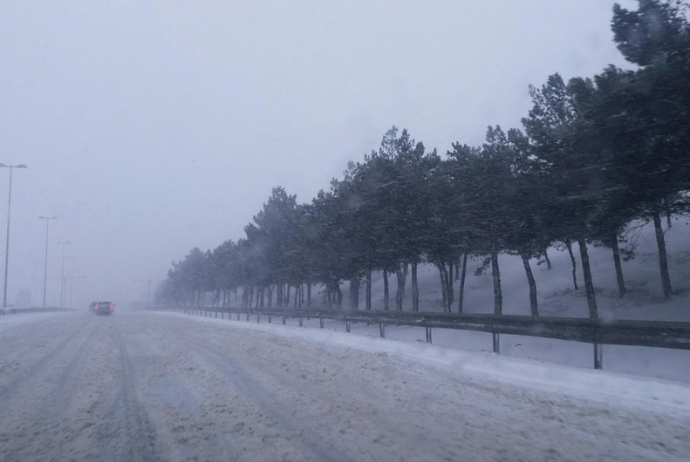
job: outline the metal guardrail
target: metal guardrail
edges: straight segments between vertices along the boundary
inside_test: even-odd
[[[21,314],[41,313],[56,312],[71,312],[77,310],[73,308],[58,308],[52,307],[42,308],[36,307],[34,308],[12,308],[0,309],[0,315],[5,316]]]
[[[426,331],[426,341],[432,343],[432,328],[438,328],[486,332],[493,334],[493,352],[500,354],[500,334],[519,335],[591,343],[594,347],[594,367],[598,369],[602,368],[602,344],[653,347],[690,350],[690,323],[678,322],[644,321],[631,321],[627,320],[607,321],[599,319],[576,318],[537,317],[514,315],[469,314],[430,313],[426,312],[364,311],[250,309],[205,307],[195,308],[167,308],[175,311],[224,318],[226,313],[229,319],[234,313],[239,321],[241,315],[245,315],[247,320],[256,315],[258,323],[265,316],[270,323],[273,318],[282,318],[284,325],[286,318],[298,318],[301,326],[304,318],[320,318],[320,328],[324,327],[323,319],[337,320],[345,322],[347,332],[350,332],[352,323],[362,322],[379,325],[380,337],[385,337],[385,326],[390,325],[424,327]]]

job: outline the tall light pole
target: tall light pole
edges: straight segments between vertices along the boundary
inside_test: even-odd
[[[62,250],[61,273],[61,278],[60,301],[60,308],[64,308],[64,293],[65,279],[64,274],[65,252],[65,246],[72,243],[68,241],[60,241],[56,243],[62,245]]]
[[[46,299],[47,277],[48,255],[48,249],[49,225],[50,221],[58,218],[54,216],[50,217],[41,216],[37,218],[46,220],[46,240],[45,253],[44,276],[43,301],[43,308],[47,307],[46,306]]]
[[[27,166],[23,164],[11,165],[0,163],[0,167],[5,167],[10,169],[9,180],[8,206],[7,217],[6,249],[5,262],[4,282],[3,303],[3,309],[5,309],[7,305],[7,289],[8,273],[9,253],[10,231],[10,218],[11,202],[12,180],[12,173],[14,168],[27,168]]]
[[[150,305],[151,299],[151,280],[150,278],[148,279],[133,279],[133,282],[147,282],[148,284],[148,291],[147,304],[147,308],[150,308],[151,304]]]
[[[74,288],[74,260],[78,257],[72,256],[68,257],[68,258],[70,262],[70,283],[69,294],[70,292],[69,299],[69,306],[70,308],[74,308],[73,296]]]

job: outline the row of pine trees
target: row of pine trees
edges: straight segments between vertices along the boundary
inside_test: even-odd
[[[539,87],[529,87],[533,105],[518,128],[488,127],[485,143],[478,147],[456,142],[444,157],[395,127],[386,132],[379,147],[359,162],[351,162],[341,179],[333,179],[329,191],[322,191],[309,203],[300,204],[281,187],[274,188],[267,202],[245,229],[246,237],[235,242],[229,240],[207,253],[195,248],[181,261],[174,263],[158,294],[161,301],[199,305],[209,293],[213,304],[227,306],[240,290],[244,306],[344,305],[341,283],[349,280],[349,307],[359,309],[361,287],[365,288],[365,309],[372,309],[372,272],[382,272],[384,289],[383,308],[390,309],[389,276],[397,279],[394,308],[401,311],[409,272],[412,292],[410,309],[419,311],[418,264],[431,263],[439,269],[445,310],[462,312],[468,257],[478,257],[493,279],[494,313],[503,313],[499,253],[520,256],[528,282],[531,314],[539,316],[538,291],[531,265],[534,259],[548,259],[547,249],[554,245],[569,250],[574,286],[578,290],[577,262],[573,249],[578,249],[590,318],[599,316],[587,249],[594,244],[610,248],[621,298],[626,292],[619,242],[631,222],[653,222],[657,242],[661,292],[666,300],[673,295],[661,219],[687,212],[690,177],[690,27],[687,20],[687,1],[674,0],[640,0],[637,11],[614,6],[612,25],[616,46],[636,70],[624,70],[611,66],[591,78],[573,78],[566,82],[557,73]],[[312,295],[313,286],[323,287],[323,300]]]

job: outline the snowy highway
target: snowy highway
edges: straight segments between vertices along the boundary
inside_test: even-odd
[[[553,391],[540,390],[469,374],[431,362],[418,361],[390,352],[352,348],[332,342],[286,334],[293,328],[272,325],[250,330],[240,323],[169,314],[120,312],[107,318],[83,312],[66,314],[35,315],[0,318],[0,461],[216,461],[501,461],[560,460],[681,461],[690,455],[690,413],[682,405],[670,412],[666,407],[629,406]],[[395,342],[371,339],[382,344]]]

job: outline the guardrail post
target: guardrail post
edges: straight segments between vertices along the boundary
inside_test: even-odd
[[[282,318],[282,324],[285,325],[286,325],[286,318],[284,315]]]
[[[351,332],[351,322],[350,320],[346,320],[346,332],[349,333]]]
[[[323,329],[324,327],[324,321],[323,317],[321,317],[319,318],[320,322],[320,328]]]
[[[250,315],[248,312],[246,315],[246,320],[248,323],[250,319]]]
[[[260,323],[260,314],[257,314],[257,323]]]
[[[299,327],[303,327],[303,319],[300,315],[299,320]]]
[[[219,317],[218,316],[218,311],[215,311],[214,314],[215,314],[214,317],[215,318]]]
[[[240,321],[240,314],[238,311],[236,314],[236,320],[239,321]]]
[[[493,333],[493,352],[496,354],[500,354],[500,334],[496,333]]]
[[[432,343],[432,332],[431,327],[426,327],[426,342],[428,343]]]
[[[272,316],[270,315],[268,315],[268,323],[271,324],[272,322]]]
[[[594,345],[593,343],[594,351],[594,368],[597,369],[602,369],[603,365],[603,345],[601,344],[595,343]]]
[[[383,323],[379,323],[380,331],[380,337],[385,338],[385,324]]]

